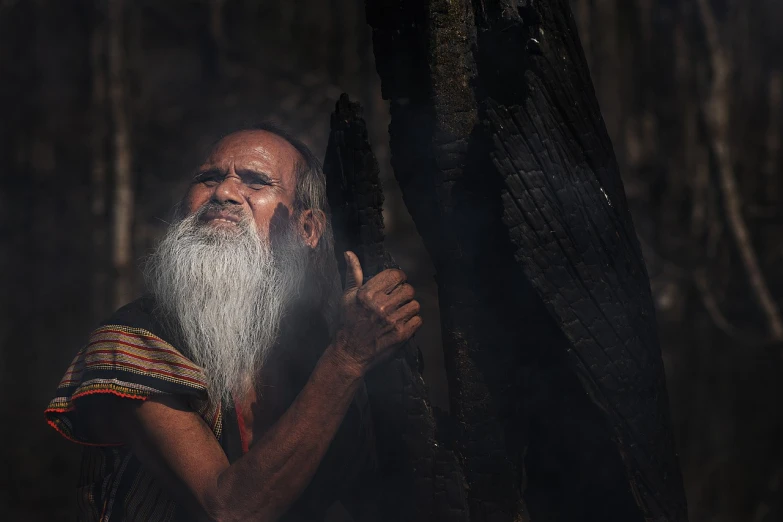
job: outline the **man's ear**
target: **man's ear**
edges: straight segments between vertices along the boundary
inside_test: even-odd
[[[311,248],[316,248],[326,226],[326,215],[320,210],[306,209],[300,213],[299,222],[299,230],[305,244]]]

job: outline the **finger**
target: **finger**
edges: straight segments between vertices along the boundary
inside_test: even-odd
[[[405,328],[409,330],[411,337],[419,327],[423,324],[423,320],[420,315],[415,315],[405,323]]]
[[[381,272],[367,282],[367,287],[373,293],[383,293],[388,294],[407,279],[406,274],[402,271],[398,269],[388,269]]]
[[[407,303],[414,299],[415,295],[415,289],[409,284],[405,283],[395,288],[389,295],[386,302],[384,303],[388,309],[394,309]]]
[[[419,313],[421,308],[419,301],[413,300],[408,302],[399,308],[390,315],[389,320],[394,324],[406,322]]]
[[[404,323],[396,326],[395,329],[381,336],[380,341],[381,343],[390,345],[402,343],[410,339],[416,331],[424,323],[420,315],[416,315]]]
[[[363,272],[357,256],[352,251],[347,251],[344,253],[346,264],[346,273],[345,292],[362,286],[363,280]]]

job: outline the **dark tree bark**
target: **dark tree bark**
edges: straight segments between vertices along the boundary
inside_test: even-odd
[[[359,493],[367,496],[363,503],[376,503],[380,509],[375,513],[385,520],[462,522],[467,520],[462,474],[453,453],[438,443],[435,415],[427,397],[427,390],[419,371],[420,354],[414,343],[410,342],[403,346],[397,356],[368,375],[366,382],[373,419],[379,468],[373,491]],[[343,94],[331,118],[331,133],[324,163],[329,199],[332,212],[337,252],[353,250],[361,261],[366,279],[387,268],[398,268],[384,248],[383,198],[378,163],[371,149],[361,107]],[[344,260],[338,255],[341,272],[345,269]]]
[[[387,0],[368,4],[368,20],[374,31],[374,46],[385,99],[390,99],[392,163],[409,209],[433,259],[437,273],[452,414],[459,428],[456,443],[467,481],[471,520],[520,520],[528,516],[520,491],[526,487],[524,457],[532,464],[526,496],[534,520],[638,520],[641,512],[650,520],[685,520],[685,504],[670,426],[665,384],[647,275],[628,210],[616,162],[600,114],[568,4],[558,0],[546,3],[495,1],[456,2]],[[592,406],[575,390],[568,367],[576,374],[593,402]]]
[[[533,3],[514,20],[500,10],[485,9],[486,17],[479,24],[488,36],[502,26],[506,35],[517,33],[511,43],[517,50],[525,47],[528,63],[518,69],[498,68],[492,56],[484,54],[487,70],[503,70],[494,89],[487,89],[491,98],[489,112],[495,145],[494,160],[509,192],[504,195],[505,220],[517,250],[515,257],[570,341],[569,359],[588,392],[608,418],[638,504],[648,520],[686,520],[687,510],[670,424],[668,399],[647,272],[628,208],[612,147],[604,126],[567,2],[556,1],[545,4]],[[508,92],[507,85],[519,85],[523,92]]]
[[[473,15],[468,3],[436,0],[431,2],[399,1],[367,2],[367,10],[384,98],[390,99],[392,120],[390,128],[392,164],[406,204],[432,258],[437,272],[445,360],[449,379],[451,413],[458,428],[455,443],[465,471],[472,520],[518,520],[527,517],[521,495],[522,475],[517,464],[526,450],[524,430],[510,422],[512,409],[519,407],[513,398],[519,352],[512,348],[523,339],[518,324],[505,320],[502,291],[511,279],[502,280],[509,264],[496,254],[504,249],[500,243],[499,202],[491,199],[492,187],[471,178],[476,173],[476,142],[473,138],[478,122],[478,107],[472,88],[476,74],[472,52]]]

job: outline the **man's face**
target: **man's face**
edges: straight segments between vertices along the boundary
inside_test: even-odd
[[[275,213],[282,210],[287,218],[293,214],[296,180],[296,166],[300,156],[297,150],[285,140],[274,134],[258,129],[234,133],[222,139],[199,168],[185,199],[187,215],[192,215],[208,203],[218,204],[223,208],[205,212],[200,219],[207,226],[224,229],[238,228],[237,222],[244,217],[251,217],[261,238],[269,240],[270,224]]]

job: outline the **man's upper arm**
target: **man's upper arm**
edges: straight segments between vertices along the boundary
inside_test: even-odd
[[[182,399],[172,396],[157,396],[141,402],[131,401],[117,401],[119,407],[115,407],[111,424],[115,427],[122,442],[130,447],[144,467],[148,469],[183,507],[201,518],[214,519],[216,508],[218,476],[230,466],[226,455],[208,426],[198,414],[187,407]]]

